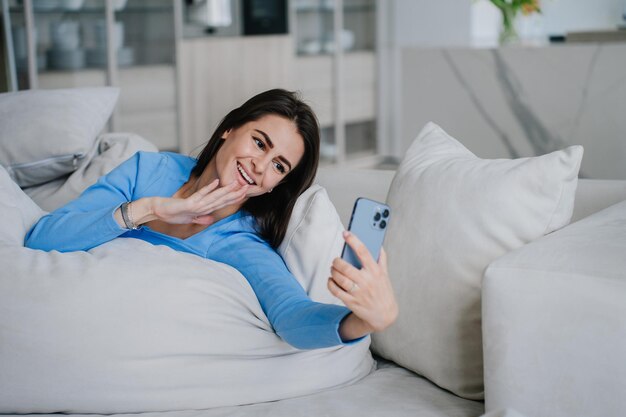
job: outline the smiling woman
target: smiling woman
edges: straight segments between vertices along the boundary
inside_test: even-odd
[[[357,341],[370,332],[384,329],[396,319],[397,309],[387,272],[385,256],[377,263],[354,236],[346,235],[346,240],[359,256],[364,268],[357,270],[338,258],[332,265],[329,291],[345,303],[346,307],[312,302],[289,271],[275,249],[282,242],[296,199],[313,183],[319,159],[319,128],[313,111],[293,93],[276,88],[257,95],[226,115],[197,159],[173,153],[138,153],[101,178],[77,199],[40,219],[26,235],[25,245],[32,248],[65,252],[87,250],[119,237],[139,239],[227,264],[235,268],[248,280],[276,333],[297,348],[319,348]]]

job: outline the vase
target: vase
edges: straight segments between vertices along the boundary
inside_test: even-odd
[[[517,43],[519,41],[519,37],[516,29],[515,24],[517,14],[517,10],[512,7],[501,7],[500,9],[502,14],[502,28],[499,37],[499,41],[500,45],[508,45]]]

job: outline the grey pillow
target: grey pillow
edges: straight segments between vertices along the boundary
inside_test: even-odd
[[[25,234],[39,218],[45,214],[11,179],[4,168],[0,165],[0,245],[22,246],[24,241]]]
[[[22,187],[37,185],[56,179],[76,170],[93,150],[96,137],[104,127],[112,112],[119,96],[119,89],[110,87],[63,89],[53,90],[31,90],[0,94],[0,164],[4,166],[13,180]]]

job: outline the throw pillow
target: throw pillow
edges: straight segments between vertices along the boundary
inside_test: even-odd
[[[10,177],[4,167],[0,166],[0,245],[3,244],[15,246],[22,246],[24,241],[25,234],[30,228],[44,213],[19,187]]]
[[[481,284],[484,271],[492,261],[508,252],[567,224],[572,214],[578,173],[583,152],[582,146],[574,146],[542,156],[512,160],[504,159],[487,160],[478,158],[434,123],[429,123],[410,147],[393,180],[387,200],[394,213],[394,219],[389,226],[386,242],[389,259],[389,271],[398,299],[400,315],[396,323],[386,331],[373,336],[373,348],[375,352],[428,378],[438,385],[468,399],[484,398],[481,326]]]
[[[40,185],[26,188],[25,193],[29,196],[44,210],[52,211],[66,204],[77,197],[88,187],[95,183],[99,177],[106,174],[139,151],[157,151],[156,146],[140,136],[129,133],[108,133],[99,136],[96,140],[95,145],[97,152],[87,160],[75,171],[68,175]]]
[[[344,229],[338,214],[325,189],[318,185],[313,185],[300,196],[295,204],[285,237],[278,250],[289,269],[306,291],[312,300],[324,303],[342,304],[340,300],[333,296],[327,288],[327,280],[330,275],[330,269],[333,259],[340,256],[344,241],[342,235]]]
[[[0,94],[0,164],[6,167],[12,178],[22,187],[37,185],[56,179],[76,170],[94,149],[94,142],[98,134],[103,129],[115,106],[119,93],[118,88],[100,87],[96,88],[62,89],[56,90],[32,90]]]

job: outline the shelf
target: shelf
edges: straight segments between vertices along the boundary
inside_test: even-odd
[[[334,56],[334,52],[330,52],[308,53],[300,51],[297,51],[298,58],[319,57],[328,57],[332,58]],[[349,55],[363,53],[374,53],[375,51],[370,48],[362,48],[358,49],[343,50],[342,52],[344,56]]]
[[[105,7],[82,7],[78,9],[68,9],[56,7],[56,8],[38,10],[37,8],[32,11],[36,14],[68,14],[72,15],[91,14],[97,14],[101,15],[105,13]],[[118,13],[172,13],[172,7],[160,6],[147,6],[139,7],[135,6],[133,7],[127,7],[113,12]],[[23,14],[23,7],[10,7],[10,13]]]
[[[334,11],[334,7],[330,6],[323,6],[321,5],[317,6],[312,5],[310,6],[295,6],[295,13],[309,13],[332,14]],[[346,13],[369,12],[373,12],[375,8],[371,5],[356,5],[354,6],[344,6],[343,10],[345,14]]]

